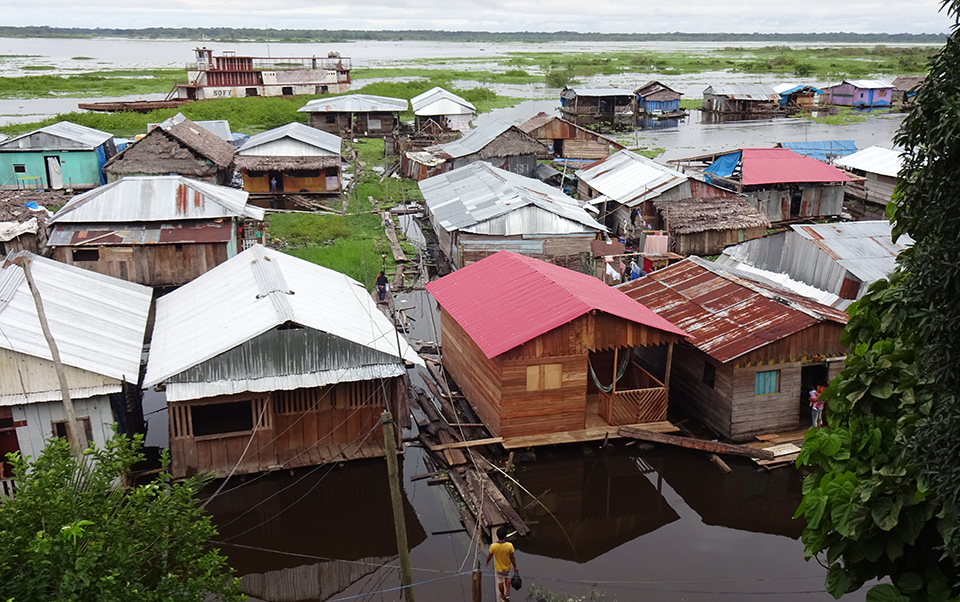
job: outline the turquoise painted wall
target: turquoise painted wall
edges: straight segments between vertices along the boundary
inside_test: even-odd
[[[44,156],[60,156],[60,161],[64,188],[90,188],[99,186],[101,182],[100,169],[96,150],[80,150],[78,151],[60,151],[0,152],[0,188],[17,188],[17,177],[38,177],[43,188],[49,188],[47,177]],[[25,165],[26,173],[15,173],[13,165]],[[34,180],[23,180],[21,186],[30,188],[35,186]]]

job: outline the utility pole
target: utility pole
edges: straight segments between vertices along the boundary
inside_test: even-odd
[[[482,545],[477,554],[477,564],[472,576],[472,602],[482,602],[482,578],[481,561],[480,559],[482,551]]]
[[[381,423],[383,427],[384,441],[388,471],[388,475],[395,529],[401,573],[401,581],[404,588],[405,602],[414,602],[414,596],[407,538],[398,471],[396,440],[393,417],[390,411],[384,410],[381,416]]]
[[[70,395],[66,378],[55,341],[49,329],[39,292],[32,275],[30,265],[31,259],[25,256],[20,259],[20,264],[23,269],[36,306],[39,320],[43,333],[49,347],[61,390],[68,437],[70,441],[71,451],[78,458],[82,457],[83,451],[87,446],[86,433],[77,427],[77,419]]]

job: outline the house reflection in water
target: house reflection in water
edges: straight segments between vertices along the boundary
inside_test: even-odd
[[[288,473],[264,473],[258,478],[234,479],[207,507],[220,531],[215,543],[241,578],[243,592],[253,598],[275,602],[294,602],[302,600],[325,600],[381,569],[383,564],[395,564],[397,553],[385,462],[359,460],[344,466],[330,465]],[[413,548],[425,541],[426,533],[405,495],[403,499],[409,547]],[[204,493],[211,493],[216,489],[212,485]]]
[[[516,476],[522,486],[541,502],[528,507],[526,519],[534,525],[532,537],[521,545],[525,553],[582,563],[590,561],[629,541],[656,530],[680,518],[661,495],[657,456],[603,455],[585,458],[578,454],[565,454],[562,459],[541,460],[534,464],[520,465]],[[528,505],[532,500],[524,493],[522,505]]]
[[[803,519],[791,519],[801,499],[802,476],[788,466],[771,470],[758,470],[752,463],[731,459],[729,464],[733,471],[723,475],[709,460],[707,455],[696,452],[674,452],[656,456],[660,473],[670,488],[682,497],[684,502],[700,516],[704,524],[751,532],[783,536],[798,540],[804,528]]]

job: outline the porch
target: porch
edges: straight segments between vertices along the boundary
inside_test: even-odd
[[[631,425],[639,423],[666,421],[668,402],[668,388],[638,365],[631,360],[622,377],[613,383],[610,392],[598,390],[598,412],[600,417],[610,425]]]

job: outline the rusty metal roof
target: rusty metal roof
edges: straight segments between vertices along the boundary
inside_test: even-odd
[[[240,216],[263,220],[264,210],[247,204],[248,192],[178,176],[144,176],[139,177],[126,177],[74,197],[51,218],[48,223],[109,223],[130,224],[140,222],[163,222],[200,219],[213,219]]]
[[[692,257],[618,287],[625,294],[689,333],[691,343],[718,361],[727,362],[824,321],[846,324],[847,317],[842,311],[823,305],[792,292],[752,280],[744,274],[729,270],[697,257]]]
[[[88,229],[85,225],[67,224],[56,224],[48,239],[47,245],[53,247],[60,246],[83,247],[88,240],[91,247],[164,244],[225,243],[231,240],[233,232],[233,223],[229,219],[218,222],[159,223],[123,225],[110,229]]]
[[[488,358],[495,357],[594,310],[601,311],[620,318],[684,337],[684,331],[641,305],[632,302],[627,296],[594,277],[508,251],[501,251],[428,284],[427,289],[450,316],[462,327]]]

